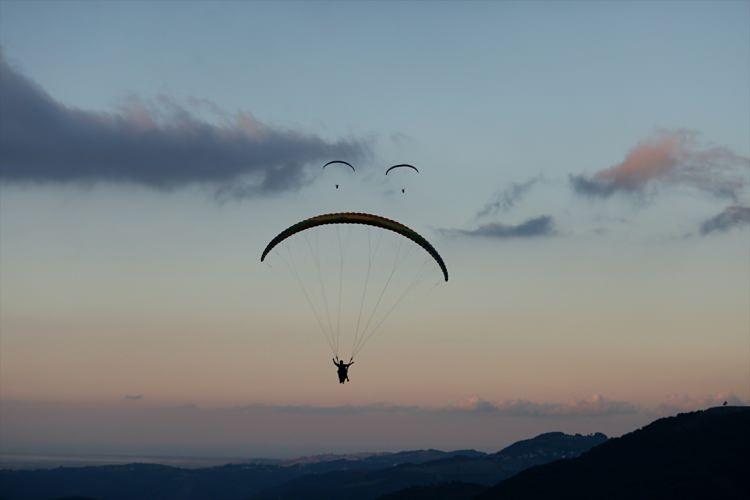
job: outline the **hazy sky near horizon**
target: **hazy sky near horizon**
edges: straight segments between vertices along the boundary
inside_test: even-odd
[[[484,409],[477,432],[493,432],[492,412],[521,421],[504,441],[539,428],[537,411],[503,414],[514,401],[538,406],[559,419],[615,419],[594,430],[622,432],[672,400],[680,409],[728,398],[750,401],[750,3],[746,2],[249,3],[239,2],[3,2],[0,10],[0,397],[32,416],[39,405],[115,408],[124,406],[226,408],[260,405],[301,414],[350,405],[363,410],[382,432],[417,406],[435,421],[466,422]],[[443,255],[452,277],[444,284],[436,273],[384,322],[352,367],[352,384],[337,385],[328,350],[303,296],[275,259],[267,266],[257,259],[266,243],[282,229],[305,217],[334,210],[366,211],[394,218],[422,232]],[[404,162],[419,166],[420,175],[383,176],[386,166]],[[358,167],[357,174],[319,169],[329,159],[348,159]],[[384,420],[372,404],[396,405]]]

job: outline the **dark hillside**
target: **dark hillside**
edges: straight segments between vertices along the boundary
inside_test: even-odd
[[[340,500],[351,499],[370,499],[412,487],[432,486],[444,483],[455,483],[451,499],[469,483],[471,493],[476,493],[481,486],[488,487],[529,467],[568,457],[573,457],[608,439],[601,433],[585,436],[553,432],[515,443],[499,452],[487,455],[470,454],[443,458],[421,463],[406,463],[392,467],[373,470],[346,470],[314,475],[306,475],[263,491],[255,499],[288,499],[305,498],[309,500],[336,498]],[[412,489],[409,494],[428,497],[439,493],[429,488],[424,490]]]
[[[479,499],[604,498],[670,498],[678,499],[701,498],[750,498],[750,407],[719,407],[660,419],[636,431],[608,441],[573,459],[558,461],[528,469],[479,495]]]

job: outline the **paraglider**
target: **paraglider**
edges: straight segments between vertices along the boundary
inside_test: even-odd
[[[353,172],[356,172],[356,169],[349,163],[345,161],[335,160],[331,161],[330,161],[323,165],[324,170],[327,166],[334,164],[342,164],[351,168]]]
[[[261,253],[260,259],[263,263],[271,253],[284,265],[301,290],[322,334],[330,349],[340,384],[349,382],[348,372],[356,356],[398,305],[418,286],[431,279],[436,287],[439,281],[447,282],[449,277],[446,264],[433,245],[423,236],[413,229],[395,220],[371,213],[354,212],[323,213],[301,220],[283,230],[270,240]],[[323,168],[336,164],[356,170],[350,163],[338,159],[325,164]],[[396,168],[403,167],[419,172],[413,165],[399,164],[389,168],[385,174]],[[351,349],[346,349],[346,358],[342,353],[342,342],[348,342],[347,337],[351,339]]]
[[[356,173],[356,169],[349,163],[345,161],[337,160],[332,160],[334,161],[330,161],[323,165],[323,169],[330,165],[336,164],[340,164],[346,166],[348,166],[352,171]],[[335,184],[335,188],[339,190],[339,184]]]
[[[268,243],[261,256],[261,263],[265,259],[269,252],[277,245],[286,239],[300,232],[319,226],[330,224],[360,224],[373,226],[392,231],[409,239],[424,249],[435,261],[442,272],[445,281],[448,282],[448,270],[442,258],[435,248],[422,236],[410,228],[398,222],[373,214],[350,212],[319,215],[299,222],[289,227],[280,233]]]
[[[397,168],[410,168],[419,173],[419,171],[415,166],[408,164],[398,164],[390,167],[386,170],[386,176],[392,170],[396,169]]]
[[[334,364],[337,368],[337,372],[340,384],[344,384],[345,382],[350,381],[348,377],[348,368],[355,363],[351,358],[349,363],[344,363],[344,361],[339,359],[336,357],[332,359]]]
[[[406,168],[411,169],[418,173],[419,173],[419,170],[414,166],[410,164],[398,164],[390,167],[386,170],[385,175],[387,175],[393,170],[399,168]],[[402,188],[400,192],[405,193],[405,188]]]

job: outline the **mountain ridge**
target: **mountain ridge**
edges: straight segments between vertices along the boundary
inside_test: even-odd
[[[368,453],[300,457],[278,462],[250,462],[194,469],[154,464],[111,465],[30,470],[0,470],[0,498],[7,500],[34,500],[69,497],[126,500],[133,498],[158,498],[162,500],[188,500],[210,498],[218,500],[309,499],[356,499],[411,500],[424,499],[465,500],[567,498],[675,498],[749,498],[750,486],[745,464],[750,453],[750,407],[724,406],[661,418],[632,432],[610,439],[600,433],[583,435],[549,432],[516,442],[494,453],[471,450],[442,451],[433,449],[411,450],[393,453]]]
[[[355,485],[351,493],[359,498],[367,486],[359,486],[363,479],[379,482],[381,488],[366,497],[371,497],[417,484],[440,482],[441,478],[479,477],[485,487],[495,483],[497,478],[524,467],[530,458],[522,457],[515,463],[498,461],[497,457],[503,450],[493,454],[472,450],[443,451],[432,449],[423,449],[388,453],[364,453],[344,455],[323,455],[290,459],[273,463],[252,461],[201,468],[185,468],[154,464],[134,464],[69,467],[35,470],[0,470],[0,498],[15,500],[33,500],[75,495],[102,497],[115,500],[132,498],[189,499],[193,498],[236,499],[295,497],[298,486],[306,490],[306,498],[310,498],[309,482],[315,483],[321,498],[329,498],[338,481],[344,480]],[[545,437],[541,440],[550,445],[549,437]],[[330,482],[333,486],[320,488]],[[534,442],[532,438],[523,442]],[[538,457],[531,462],[538,463]],[[280,489],[286,484],[288,489]]]
[[[722,406],[658,419],[634,431],[606,441],[575,457],[566,458],[530,467],[478,493],[478,485],[454,482],[418,488],[412,487],[381,497],[384,500],[413,500],[431,498],[449,500],[532,500],[553,498],[564,499],[625,499],[636,498],[687,499],[696,498],[731,499],[750,498],[750,479],[747,472],[747,458],[750,454],[750,406]]]
[[[749,498],[750,488],[746,464],[750,451],[750,407],[723,406],[659,419],[635,431],[607,441],[576,457],[529,468],[489,489],[476,498],[483,500],[497,499],[582,498]]]

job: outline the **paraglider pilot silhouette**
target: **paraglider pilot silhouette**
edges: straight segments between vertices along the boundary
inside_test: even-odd
[[[349,380],[348,375],[348,370],[350,366],[354,364],[354,362],[351,358],[349,363],[344,363],[344,361],[338,359],[338,356],[332,359],[335,366],[337,366],[337,370],[339,381],[342,385]]]
[[[412,288],[423,274],[420,267],[416,272],[410,269],[409,276],[412,280],[403,292],[397,296],[389,309],[369,327],[384,294],[389,285],[399,263],[401,243],[406,239],[427,253],[426,263],[431,260],[436,263],[444,280],[448,282],[448,270],[441,256],[427,239],[409,227],[397,221],[373,214],[358,212],[339,212],[318,215],[300,221],[283,230],[268,243],[261,255],[261,263],[279,245],[288,243],[295,235],[302,234],[304,243],[302,249],[309,250],[311,261],[317,269],[318,286],[305,286],[294,262],[294,254],[286,245],[286,254],[276,252],[285,264],[293,278],[297,281],[334,356],[332,360],[336,367],[340,385],[349,381],[348,370],[354,363],[354,358],[392,310]],[[339,328],[341,311],[344,264],[344,251],[348,241],[346,237],[342,240],[338,232],[341,225],[361,227],[367,227],[367,271],[363,272],[365,280],[360,301],[360,309],[350,358],[348,363],[339,358]],[[394,261],[390,272],[379,294],[371,294],[378,297],[368,319],[364,321],[362,330],[359,329],[359,317],[365,318],[362,313],[371,267],[374,261],[374,256],[380,248],[380,236],[375,244],[371,246],[369,234],[370,229],[398,235]],[[321,271],[321,257],[318,247],[317,232],[313,243],[307,236],[308,231],[320,231],[319,227],[335,227],[339,253],[338,268],[338,307],[333,307],[334,314],[339,314],[331,318],[322,277],[330,275]],[[318,311],[309,293],[319,287],[321,296],[321,307],[325,310]],[[327,162],[323,167],[339,164],[354,173],[355,169],[351,164],[338,160]],[[398,164],[389,168],[386,173],[402,168],[419,172],[416,167],[408,164]],[[322,317],[326,317],[328,321],[324,322]]]

